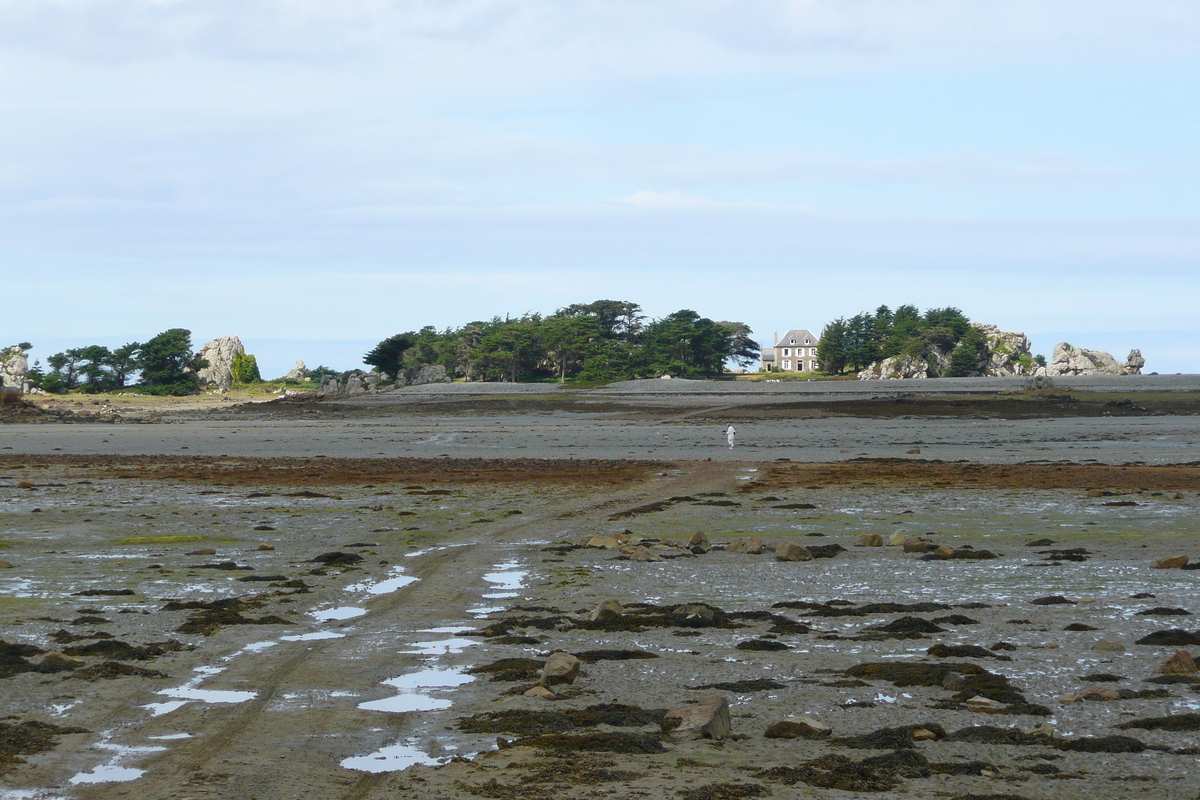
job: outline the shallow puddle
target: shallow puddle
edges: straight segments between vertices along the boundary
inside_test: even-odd
[[[200,674],[180,687],[161,690],[155,693],[185,701],[197,701],[207,703],[241,703],[254,699],[258,693],[254,691],[210,690],[198,688],[201,682],[222,672],[223,668],[207,667],[197,667],[194,671]],[[174,709],[154,714],[158,716]]]
[[[355,607],[340,607],[310,612],[310,615],[321,622],[344,620],[351,619],[365,615],[367,613],[366,609]]]

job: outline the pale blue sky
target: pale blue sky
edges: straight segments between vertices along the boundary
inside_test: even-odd
[[[1189,1],[719,0],[533,2],[529,0],[0,0],[0,276],[8,294],[0,339],[33,342],[38,357],[75,345],[143,340],[168,327],[190,327],[198,344],[218,335],[239,334],[270,375],[282,374],[294,359],[351,369],[369,345],[395,332],[607,298],[637,300],[655,317],[687,306],[714,318],[746,321],[762,342],[790,327],[811,327],[882,304],[957,305],[972,318],[1027,333],[1047,356],[1059,339],[1124,355],[1140,346],[1152,371],[1200,373],[1200,5]]]

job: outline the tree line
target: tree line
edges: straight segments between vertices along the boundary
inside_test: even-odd
[[[820,368],[826,373],[836,375],[848,370],[859,371],[880,360],[892,357],[921,359],[927,361],[931,377],[964,377],[982,374],[990,358],[986,334],[972,323],[960,309],[952,307],[927,309],[923,314],[915,305],[901,305],[893,311],[886,305],[882,305],[873,312],[863,312],[848,319],[839,317],[823,329],[817,351]],[[1037,359],[1031,359],[1030,367]]]
[[[636,302],[600,300],[590,303],[568,305],[547,316],[530,312],[516,319],[495,317],[440,331],[430,326],[392,336],[378,343],[362,360],[393,380],[407,368],[441,364],[449,375],[474,380],[515,382],[545,380],[604,381],[667,375],[683,378],[718,377],[724,373],[729,362],[743,367],[758,360],[760,346],[749,337],[751,331],[744,323],[710,320],[687,308],[650,321]]]
[[[139,390],[149,394],[182,395],[195,393],[199,387],[196,373],[209,364],[192,350],[191,331],[180,328],[175,328],[163,332],[143,343],[132,342],[113,349],[98,344],[64,350],[46,358],[48,371],[38,363],[30,368],[29,381],[49,393],[63,393],[76,390],[92,393],[120,390],[134,384]],[[20,346],[25,351],[33,346],[23,342]]]

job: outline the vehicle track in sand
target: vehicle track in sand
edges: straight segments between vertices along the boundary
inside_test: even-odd
[[[301,693],[324,681],[339,689],[347,682],[366,690],[423,662],[419,656],[396,655],[393,648],[372,645],[372,641],[396,639],[396,620],[402,617],[405,634],[454,618],[468,617],[466,607],[479,602],[479,586],[472,577],[495,567],[496,545],[520,539],[562,536],[564,524],[585,515],[606,515],[677,495],[732,490],[739,485],[738,472],[749,465],[695,462],[623,490],[585,491],[573,499],[568,488],[557,508],[499,521],[471,532],[478,546],[453,546],[424,554],[405,563],[406,573],[420,580],[363,604],[368,614],[352,620],[354,632],[348,638],[292,643],[233,663],[229,675],[259,692],[252,701],[229,707],[211,706],[192,710],[203,717],[200,736],[175,743],[165,752],[137,765],[146,772],[134,782],[86,785],[75,789],[84,798],[150,797],[165,800],[218,796],[281,800],[300,796],[364,800],[383,784],[388,773],[356,773],[339,766],[340,760],[361,750],[403,738],[418,721],[418,713],[387,714],[385,720],[367,719],[358,708],[279,710],[279,699]],[[362,730],[369,725],[377,730],[366,736]]]

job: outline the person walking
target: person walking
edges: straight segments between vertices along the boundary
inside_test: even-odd
[[[736,431],[733,425],[730,423],[725,431],[725,436],[728,443],[729,449],[733,449],[735,440]]]

